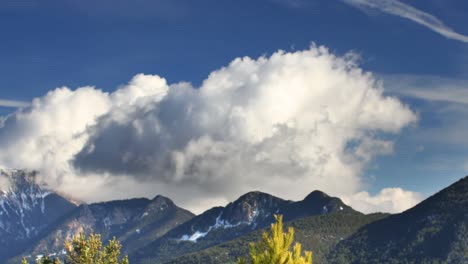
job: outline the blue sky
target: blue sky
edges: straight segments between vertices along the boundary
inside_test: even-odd
[[[95,1],[21,0],[9,0],[0,2],[0,71],[2,79],[0,99],[19,103],[43,96],[53,88],[65,86],[72,88],[91,85],[110,93],[138,73],[157,74],[167,79],[169,83],[187,81],[198,87],[209,73],[226,65],[236,57],[249,56],[253,58],[271,54],[280,49],[292,52],[309,48],[312,42],[328,47],[333,54],[342,55],[352,51],[360,55],[360,67],[384,80],[385,94],[396,96],[418,114],[418,122],[406,127],[394,137],[395,143],[393,154],[376,157],[364,170],[365,187],[371,193],[376,193],[384,187],[398,187],[428,195],[446,186],[466,174],[468,170],[468,141],[465,137],[468,126],[468,43],[463,38],[468,32],[468,2],[452,0],[404,1],[404,4],[431,16],[429,26],[412,19],[393,13],[381,6],[402,2],[369,0],[206,0],[200,1],[178,0]],[[16,107],[0,107],[0,114],[6,115],[16,111]]]

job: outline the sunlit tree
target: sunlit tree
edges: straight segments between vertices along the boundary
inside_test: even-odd
[[[281,215],[275,215],[276,223],[271,224],[270,233],[264,232],[262,240],[257,243],[252,243],[250,246],[249,260],[240,259],[238,263],[243,264],[312,264],[312,252],[307,251],[302,255],[302,247],[300,243],[295,243],[293,247],[292,246],[294,239],[294,230],[292,227],[288,228],[288,232],[284,232],[283,227],[283,219]]]
[[[121,251],[121,243],[115,238],[109,241],[107,245],[103,247],[100,234],[91,234],[87,239],[84,234],[81,234],[72,238],[64,243],[66,253],[65,260],[65,264],[129,264],[128,257],[126,256],[120,259]],[[45,256],[37,261],[37,264],[63,264],[58,258],[54,259]],[[28,264],[27,259],[23,257],[22,264]]]
[[[67,264],[128,264],[128,258],[124,257],[121,261],[119,261],[121,246],[120,242],[113,238],[104,248],[102,245],[101,236],[97,234],[91,234],[87,240],[83,233],[79,235],[70,240],[65,241],[65,249],[67,253]]]

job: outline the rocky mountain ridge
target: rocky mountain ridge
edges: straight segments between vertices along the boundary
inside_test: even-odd
[[[323,215],[338,212],[357,212],[345,204],[339,198],[331,197],[320,191],[315,191],[308,195],[304,200],[296,202],[282,199],[266,193],[255,191],[241,196],[236,200],[223,207],[215,207],[199,215],[170,231],[165,235],[147,246],[140,249],[130,256],[138,262],[147,263],[162,263],[170,260],[173,256],[182,255],[201,250],[242,236],[253,231],[263,228],[274,222],[274,214],[282,214],[285,220],[289,221],[303,217]]]
[[[9,170],[1,169],[0,174],[2,182],[9,186],[1,191],[0,200],[0,260],[5,259],[12,256],[23,249],[30,243],[36,239],[50,226],[57,222],[63,216],[75,209],[77,205],[52,191],[44,184],[37,183],[37,172],[22,170]]]
[[[170,199],[159,195],[152,199],[140,198],[114,201],[90,204],[83,204],[66,217],[55,226],[51,228],[49,232],[27,250],[28,254],[33,259],[45,252],[52,254],[63,251],[63,245],[66,240],[81,233],[88,235],[92,233],[97,233],[101,235],[103,241],[107,241],[115,237],[123,244],[122,252],[126,254],[138,248],[146,245],[165,234],[168,231],[192,218],[194,215],[190,212],[176,206]]]

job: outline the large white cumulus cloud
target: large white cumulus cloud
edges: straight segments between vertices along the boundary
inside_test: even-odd
[[[75,91],[65,88],[59,88],[51,91],[43,97],[34,99],[30,108],[22,109],[6,118],[0,130],[0,161],[2,165],[18,168],[40,169],[45,173],[69,170],[67,164],[71,157],[82,148],[87,139],[87,135],[83,133],[86,127],[95,124],[97,117],[108,112],[111,103],[108,95],[91,87],[84,87]]]
[[[251,58],[237,58],[227,66],[211,73],[200,87],[192,87],[190,83],[167,84],[163,77],[138,74],[126,85],[111,93],[106,93],[91,87],[79,88],[73,91],[67,88],[53,90],[43,97],[34,100],[30,108],[20,110],[6,119],[0,131],[0,165],[40,169],[47,182],[65,191],[75,190],[85,185],[87,191],[75,192],[87,201],[137,195],[152,195],[159,193],[169,195],[182,205],[198,211],[197,204],[201,203],[205,206],[230,200],[247,191],[257,189],[292,199],[298,199],[317,188],[334,195],[350,197],[362,190],[362,170],[375,156],[392,152],[392,143],[388,135],[397,133],[416,120],[416,115],[396,98],[384,96],[381,84],[357,66],[352,56],[337,57],[323,47],[312,46],[309,50],[294,52],[277,52],[269,57]],[[397,199],[413,199],[413,193],[408,192]],[[400,209],[382,207],[394,211]]]

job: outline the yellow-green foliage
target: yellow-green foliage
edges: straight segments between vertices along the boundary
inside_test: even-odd
[[[281,215],[279,216],[275,215],[276,222],[271,225],[270,233],[264,232],[263,235],[263,239],[256,244],[252,243],[250,246],[250,259],[248,263],[253,264],[312,264],[312,253],[307,251],[302,256],[301,243],[295,243],[291,252],[291,247],[294,240],[294,230],[291,226],[286,234],[283,230],[283,220]],[[243,264],[247,263],[244,259],[240,259],[238,263]]]
[[[72,239],[65,242],[66,257],[65,264],[129,264],[128,257],[126,256],[119,261],[121,246],[120,242],[114,238],[109,241],[107,245],[103,247],[101,240],[101,236],[96,234],[91,234],[88,239],[82,233]],[[62,264],[62,262],[57,258],[53,260],[47,257],[45,257],[37,261],[37,264]],[[22,264],[28,264],[27,260],[23,257]]]
[[[50,258],[46,256],[44,257],[36,262],[38,264],[62,264],[62,263],[58,258],[54,259],[50,259]],[[27,264],[26,258],[25,260],[24,258],[22,264]]]
[[[121,246],[120,242],[115,239],[110,240],[108,244],[103,248],[100,235],[92,234],[87,240],[83,234],[78,235],[71,240],[67,240],[65,243],[65,249],[67,253],[67,264],[128,264],[128,260],[126,256],[120,263],[119,260]]]

